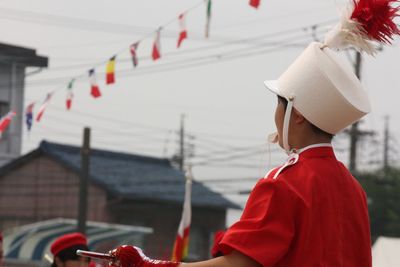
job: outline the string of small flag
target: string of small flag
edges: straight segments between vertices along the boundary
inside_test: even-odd
[[[102,62],[89,69],[87,73],[73,78],[67,83],[66,110],[71,110],[74,96],[73,91],[74,85],[77,79],[88,77],[90,85],[90,95],[95,99],[96,99],[102,96],[101,90],[99,85],[97,82],[96,67],[105,63]],[[181,47],[185,39],[188,39],[188,31],[186,27],[186,15],[192,10],[204,4],[205,4],[206,8],[205,38],[209,38],[210,34],[210,30],[212,10],[212,0],[204,0],[192,8],[191,8],[179,14],[178,19],[180,29],[177,41],[177,48]],[[25,121],[28,131],[31,131],[34,121],[39,122],[52,98],[55,93],[60,90],[65,90],[65,85],[47,94],[39,109],[38,114],[34,118],[34,108],[37,101],[33,101],[25,108]],[[154,35],[151,58],[154,62],[162,58],[161,44],[161,32],[165,27],[176,20],[176,18],[171,21],[157,28],[151,35]],[[106,85],[116,84],[115,71],[115,67],[118,54],[126,51],[126,47],[124,49],[116,53],[106,61]],[[137,68],[139,64],[137,53],[140,43],[148,36],[146,36],[139,40],[133,43],[129,47],[129,52],[132,60],[133,68]],[[255,8],[259,8],[260,0],[250,0],[249,5]],[[1,117],[0,124],[2,119]]]

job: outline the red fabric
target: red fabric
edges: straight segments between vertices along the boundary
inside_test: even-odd
[[[66,106],[67,110],[70,110],[72,105],[72,101],[73,95],[72,91],[69,91],[67,97],[66,102]]]
[[[160,57],[161,59],[161,55],[159,50],[158,45],[159,44],[155,43],[153,44],[152,57],[152,58],[154,61],[159,59]]]
[[[106,84],[111,84],[115,83],[115,77],[114,72],[108,72],[110,73],[106,73]]]
[[[66,101],[66,106],[67,110],[70,110],[72,103],[72,99],[70,98],[69,97]]]
[[[176,238],[173,249],[172,256],[172,261],[182,261],[187,255],[189,243],[190,225],[184,229],[184,232],[182,237],[179,233],[179,231]]]
[[[91,89],[91,95],[95,98],[97,98],[101,96],[101,93],[99,87],[96,85],[93,86],[92,84]]]
[[[177,47],[178,49],[181,45],[183,41],[183,40],[187,38],[187,31],[181,31],[177,42]]]
[[[9,112],[0,119],[0,134],[6,130],[12,119],[16,114],[15,112],[11,111]]]
[[[55,256],[64,249],[79,245],[86,245],[87,247],[87,240],[85,236],[83,234],[79,233],[70,233],[72,234],[67,234],[60,237],[53,242],[50,248],[51,253]]]
[[[221,253],[220,252],[218,247],[220,242],[222,239],[225,233],[225,231],[221,231],[223,230],[215,232],[214,236],[214,240],[213,245],[211,249],[211,253],[212,257],[215,257],[220,256]]]
[[[260,3],[260,0],[250,0],[249,3],[249,5],[255,8],[259,8],[258,7]]]
[[[336,160],[332,148],[328,147],[320,147],[307,150],[300,154],[299,160],[296,164],[286,168],[278,175],[277,179],[272,179],[278,168],[271,172],[268,177],[259,181],[251,193],[246,206],[240,220],[228,229],[219,246],[222,252],[226,255],[235,249],[250,257],[265,267],[276,266],[294,266],[299,267],[322,266],[371,267],[371,245],[368,212],[365,193],[359,184],[341,162]]]

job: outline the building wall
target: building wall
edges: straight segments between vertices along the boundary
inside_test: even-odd
[[[0,102],[9,104],[9,110],[5,111],[14,110],[17,114],[14,118],[7,131],[2,137],[2,142],[0,142],[0,166],[21,154],[22,140],[22,122],[24,113],[23,110],[25,66],[14,63],[15,64],[8,64],[0,63]],[[0,116],[4,116],[4,112],[2,109],[2,113]]]
[[[75,173],[59,164],[51,158],[44,156],[39,156],[4,176],[0,178],[0,227],[3,229],[10,227],[39,221],[58,217],[71,218],[77,218],[78,212],[79,178]],[[98,221],[109,221],[109,216],[106,209],[107,203],[107,197],[104,190],[93,184],[89,186],[88,211],[88,220]]]
[[[54,160],[46,156],[38,156],[0,178],[0,225],[1,229],[58,217],[69,218],[77,218],[78,211],[79,179],[76,173],[64,167]],[[88,220],[149,227],[154,228],[154,233],[145,237],[143,249],[151,257],[166,259],[170,258],[182,211],[182,205],[177,205],[158,202],[144,201],[129,201],[114,197],[107,196],[104,190],[90,183],[89,188],[88,213]],[[193,207],[189,259],[193,260],[206,259],[209,255],[213,232],[225,228],[226,211],[222,209],[216,209],[201,207]]]

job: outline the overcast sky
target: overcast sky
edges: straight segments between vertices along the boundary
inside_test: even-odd
[[[266,135],[275,130],[273,120],[276,98],[263,87],[263,80],[277,78],[313,39],[323,39],[323,34],[338,20],[338,11],[346,1],[322,0],[304,0],[296,1],[262,0],[259,10],[252,9],[246,0],[213,0],[210,39],[204,39],[204,31],[206,10],[202,0],[152,0],[140,1],[70,0],[66,1],[44,0],[1,0],[0,5],[0,42],[35,48],[38,54],[49,57],[49,68],[27,77],[25,105],[37,100],[37,109],[49,91],[57,90],[40,124],[35,124],[30,135],[24,134],[24,152],[34,149],[42,139],[77,145],[81,144],[82,128],[89,125],[92,129],[92,147],[163,157],[169,157],[178,149],[177,138],[181,114],[185,114],[186,142],[193,144],[194,156],[190,161],[194,164],[194,174],[197,179],[226,179],[249,178],[249,183],[240,187],[248,188],[272,166],[279,164],[285,157],[275,146],[271,146],[271,154],[267,153]],[[364,119],[362,129],[378,131],[377,144],[366,139],[359,154],[360,165],[364,166],[371,160],[380,160],[382,153],[380,142],[384,116],[389,114],[393,148],[400,148],[395,141],[400,131],[398,64],[400,57],[400,42],[397,38],[392,47],[386,47],[374,58],[364,57],[362,68],[362,81],[371,98],[373,112]],[[189,38],[180,49],[175,49],[179,26],[177,18],[180,13],[190,8],[186,21]],[[111,86],[104,85],[105,61],[117,52],[116,84]],[[155,29],[168,23],[161,33],[162,58],[155,63],[149,58]],[[87,70],[95,66],[102,95],[100,99],[91,99]],[[72,111],[65,111],[66,84],[72,77],[79,77],[75,85]],[[138,49],[139,65],[134,71],[128,53],[129,44],[142,39]],[[346,162],[348,145],[346,135],[337,136],[336,146],[339,157]],[[229,189],[223,182],[226,191],[236,193],[238,186]],[[351,60],[354,52],[342,53]],[[398,159],[393,151],[393,160]]]

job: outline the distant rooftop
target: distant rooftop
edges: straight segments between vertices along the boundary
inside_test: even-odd
[[[92,149],[90,157],[90,178],[92,182],[98,185],[111,194],[125,199],[138,200],[146,200],[179,203],[183,203],[185,187],[185,178],[183,173],[179,170],[173,167],[168,159],[159,158],[97,149]],[[41,154],[47,155],[73,171],[79,173],[81,160],[80,147],[43,141],[38,148],[0,168],[0,176],[29,160]],[[193,181],[192,192],[192,206],[199,206],[221,208],[234,208],[239,209],[240,207],[227,199],[219,193],[213,191],[198,181]]]
[[[40,67],[48,67],[48,58],[43,56],[36,55],[36,50],[34,49],[17,46],[1,43],[0,44],[0,62],[2,63],[11,64],[12,62],[27,66]]]

